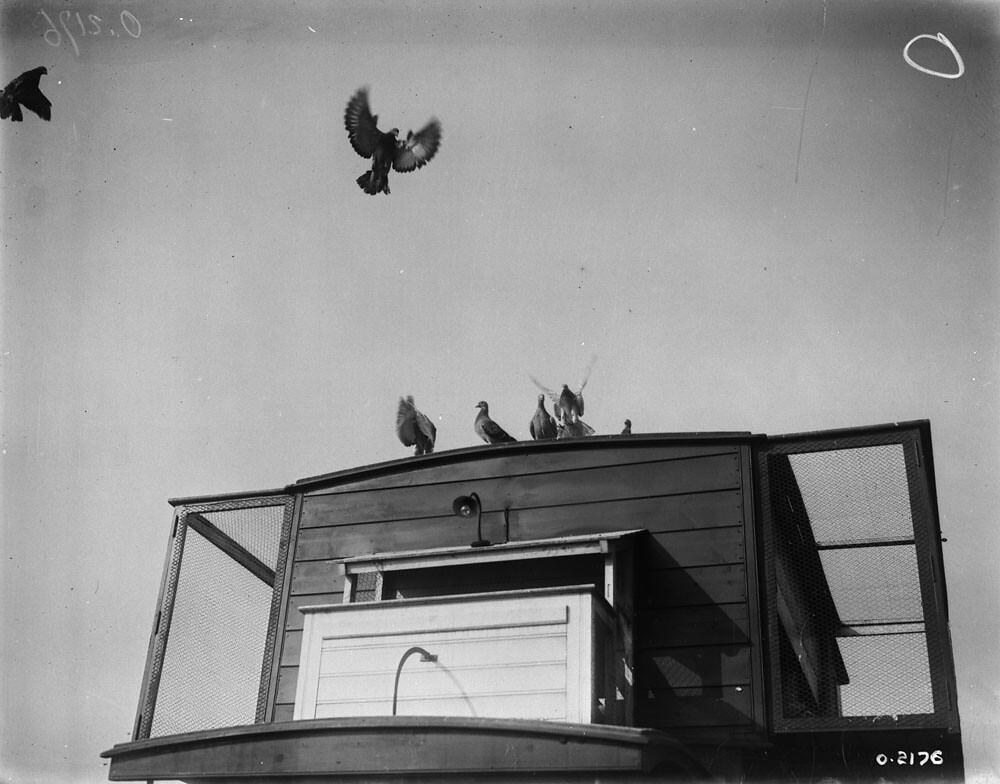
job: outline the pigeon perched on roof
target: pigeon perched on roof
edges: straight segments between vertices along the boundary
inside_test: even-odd
[[[408,172],[426,165],[434,156],[438,149],[441,139],[441,125],[434,117],[417,133],[409,131],[405,140],[398,139],[399,129],[393,128],[388,132],[380,131],[377,126],[378,117],[370,112],[367,89],[362,87],[350,98],[345,113],[345,124],[351,145],[360,156],[372,159],[372,168],[356,179],[358,185],[368,194],[389,193],[388,174],[390,167],[399,172]]]
[[[475,419],[474,426],[475,431],[486,443],[491,444],[513,442],[517,441],[494,421],[489,416],[488,402],[481,401],[475,406],[481,410]]]
[[[433,452],[436,436],[436,428],[429,418],[415,407],[412,395],[400,398],[397,416],[396,427],[397,435],[404,446],[416,446],[415,455],[429,454]]]
[[[554,419],[545,409],[544,403],[545,399],[545,395],[538,395],[537,401],[537,407],[529,427],[532,438],[536,440],[549,439],[555,438],[557,435],[556,423]]]
[[[582,393],[587,382],[596,357],[593,357],[585,373],[582,381],[577,391],[571,390],[567,384],[563,385],[561,392],[557,394],[543,385],[533,376],[529,376],[535,385],[549,396],[553,403],[555,417],[563,423],[576,421],[584,412],[584,401]]]
[[[630,419],[625,419],[624,423],[624,427],[620,434],[625,435],[631,435],[631,429],[632,424]]]
[[[578,418],[574,421],[565,420],[558,425],[558,433],[557,438],[559,439],[584,437],[594,435],[595,430],[582,420]]]
[[[48,122],[51,118],[51,103],[41,91],[39,86],[40,76],[47,74],[47,69],[43,65],[23,73],[7,84],[0,95],[0,120],[9,118],[13,121],[20,122],[24,119],[21,110],[22,105]]]

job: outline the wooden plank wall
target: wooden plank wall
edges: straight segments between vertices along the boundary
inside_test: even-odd
[[[756,643],[756,591],[749,586],[747,553],[752,551],[748,447],[736,441],[637,442],[621,439],[593,448],[510,451],[485,447],[463,461],[432,464],[361,479],[338,477],[335,484],[304,487],[272,720],[283,721],[292,717],[303,622],[300,606],[342,601],[343,581],[331,559],[382,552],[464,545],[476,539],[475,522],[452,515],[452,499],[476,491],[483,501],[483,536],[494,542],[505,541],[504,508],[509,508],[509,540],[525,540],[618,530],[647,529],[650,535],[640,540],[636,563],[636,723],[641,726],[698,732],[700,728],[747,730],[763,722],[760,683],[754,683],[751,642]]]

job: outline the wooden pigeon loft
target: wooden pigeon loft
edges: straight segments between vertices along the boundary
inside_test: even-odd
[[[643,434],[500,444],[428,454],[304,479],[273,491],[177,500],[132,741],[107,750],[111,780],[262,781],[296,784],[313,779],[408,783],[445,779],[550,782],[645,782],[679,778],[772,781],[805,769],[834,778],[873,782],[889,774],[887,749],[929,749],[925,765],[940,780],[961,780],[963,766],[928,422],[913,422],[779,437],[743,433]]]

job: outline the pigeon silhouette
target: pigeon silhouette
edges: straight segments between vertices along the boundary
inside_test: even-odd
[[[51,103],[39,88],[40,76],[47,74],[47,69],[43,65],[23,73],[10,82],[0,94],[0,119],[10,119],[15,122],[21,122],[23,118],[21,109],[22,105],[36,114],[44,120],[51,121]]]
[[[380,131],[377,126],[378,117],[370,112],[367,89],[361,87],[349,100],[345,113],[345,125],[351,145],[360,156],[372,159],[372,168],[357,178],[357,183],[367,194],[390,193],[388,182],[388,173],[391,168],[399,172],[408,172],[426,165],[434,156],[441,142],[441,125],[434,117],[417,133],[409,131],[405,140],[398,139],[399,129],[393,128],[388,132]]]
[[[556,419],[563,423],[574,423],[584,412],[583,390],[586,385],[596,357],[591,359],[577,392],[572,391],[568,385],[564,384],[561,392],[557,394],[543,385],[532,376],[528,376],[538,388],[549,396],[553,403],[553,407]]]
[[[556,423],[554,419],[545,409],[544,403],[545,399],[545,395],[538,395],[537,401],[537,407],[530,424],[529,429],[533,439],[538,440],[556,438],[557,434]]]
[[[491,444],[514,442],[517,441],[494,421],[489,416],[488,402],[484,401],[480,401],[476,406],[480,410],[475,419],[474,424],[475,431],[486,443]]]
[[[415,407],[412,395],[400,399],[397,415],[396,427],[397,435],[404,446],[415,446],[415,455],[429,454],[433,452],[436,436],[436,428],[429,418]]]
[[[584,437],[594,435],[595,431],[581,419],[578,418],[574,421],[566,420],[559,424],[557,438],[560,439]]]
[[[631,429],[632,424],[630,419],[625,419],[624,423],[624,427],[620,434],[625,435],[631,435]]]

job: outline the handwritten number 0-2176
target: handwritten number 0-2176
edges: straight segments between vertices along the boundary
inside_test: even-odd
[[[931,751],[897,751],[895,757],[890,754],[882,753],[876,754],[875,761],[878,766],[884,766],[890,764],[895,764],[901,766],[923,766],[928,764],[937,765],[944,765],[944,755],[942,749]]]
[[[61,45],[64,33],[72,46],[76,55],[80,55],[79,46],[70,26],[74,24],[79,28],[79,34],[84,37],[88,35],[96,36],[101,34],[103,19],[95,14],[87,14],[85,19],[80,12],[75,12],[68,10],[62,10],[57,15],[59,27],[53,20],[43,8],[38,11],[49,25],[43,36],[44,40],[51,46],[57,47]],[[129,37],[139,38],[141,34],[141,24],[136,16],[126,9],[120,11],[119,20],[122,28]],[[109,31],[112,36],[117,35],[112,27]]]

